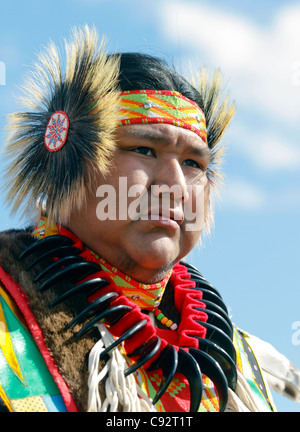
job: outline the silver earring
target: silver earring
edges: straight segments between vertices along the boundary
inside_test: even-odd
[[[47,195],[41,194],[38,198],[36,202],[36,208],[40,211],[42,216],[45,216],[46,214],[47,207],[47,203],[49,196]]]

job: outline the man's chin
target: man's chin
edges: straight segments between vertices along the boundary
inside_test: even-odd
[[[142,267],[146,270],[151,271],[169,271],[178,260],[178,254],[171,253],[171,249],[160,249],[158,250],[154,248],[153,250],[145,250],[140,252],[137,258],[137,264]]]

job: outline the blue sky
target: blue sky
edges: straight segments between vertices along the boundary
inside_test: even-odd
[[[221,0],[200,1],[192,0],[153,0],[149,2],[133,0],[68,0],[45,2],[30,0],[23,2],[12,0],[0,5],[0,65],[5,65],[5,83],[0,75],[0,139],[2,147],[4,138],[4,114],[20,109],[13,96],[18,94],[17,87],[22,83],[27,66],[33,63],[36,54],[51,39],[59,44],[62,37],[68,37],[72,26],[94,23],[100,33],[107,36],[110,51],[139,51],[159,56],[175,64],[179,71],[186,72],[191,66],[194,71],[203,66],[213,69],[221,68],[225,83],[237,105],[237,113],[224,142],[227,148],[224,166],[225,182],[215,206],[215,229],[200,249],[194,251],[190,259],[221,292],[230,309],[234,322],[240,327],[271,343],[300,368],[300,343],[294,344],[292,325],[300,321],[299,247],[300,243],[300,148],[299,143],[300,121],[300,7],[297,1],[263,0],[259,2],[252,0],[235,1]],[[24,226],[26,221],[11,217],[0,194],[1,215],[0,229]],[[274,395],[279,410],[300,412],[300,405]],[[4,166],[0,156],[0,170]]]

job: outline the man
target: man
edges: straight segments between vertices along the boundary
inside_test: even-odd
[[[274,407],[262,373],[252,352],[249,337],[232,325],[221,296],[198,271],[182,261],[198,242],[205,225],[208,230],[212,217],[210,190],[218,178],[217,164],[221,153],[218,143],[233,115],[234,106],[222,98],[218,76],[210,83],[204,75],[200,76],[198,90],[157,59],[137,54],[105,55],[102,45],[98,49],[96,32],[87,28],[74,34],[72,43],[66,45],[66,70],[54,45],[41,55],[34,75],[27,85],[26,103],[30,110],[12,115],[7,153],[11,160],[6,174],[8,199],[16,212],[22,208],[28,216],[36,219],[33,227],[23,231],[4,232],[1,237],[0,268],[1,318],[2,323],[0,400],[4,411],[272,411]]]

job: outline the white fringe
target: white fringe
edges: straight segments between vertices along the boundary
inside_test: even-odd
[[[113,349],[110,353],[110,359],[99,373],[99,361],[101,352],[116,340],[102,323],[98,327],[101,337],[91,350],[89,356],[89,373],[88,386],[89,390],[88,399],[88,412],[116,412],[120,411],[125,412],[156,412],[151,400],[142,390],[132,374],[125,378],[124,373],[127,367],[125,360],[118,348]],[[250,387],[243,375],[238,370],[238,377],[237,386],[234,392],[229,389],[229,397],[225,412],[263,412],[267,410],[254,396]],[[105,380],[105,398],[102,402],[99,392],[99,384]]]
[[[300,370],[285,356],[269,343],[264,341],[257,337],[248,334],[249,337],[248,342],[255,352],[256,356],[259,361],[262,371],[267,382],[272,389],[286,397],[296,402],[300,403]]]
[[[106,348],[112,344],[115,340],[108,330],[103,324],[99,324],[98,328],[102,338],[96,343],[90,352],[89,357],[89,373],[88,386],[89,390],[88,399],[88,412],[118,412],[119,409],[123,412],[155,412],[155,409],[150,398],[143,392],[132,374],[125,378],[124,373],[127,365],[123,356],[120,352],[118,348],[114,349],[110,352],[110,359],[99,373],[99,361],[101,352]],[[106,377],[105,388],[106,398],[102,402],[99,392],[99,385]]]
[[[265,407],[254,397],[253,392],[250,387],[244,376],[237,370],[238,376],[237,385],[234,393],[231,389],[228,389],[228,402],[226,407],[225,412],[266,412],[269,410]]]

